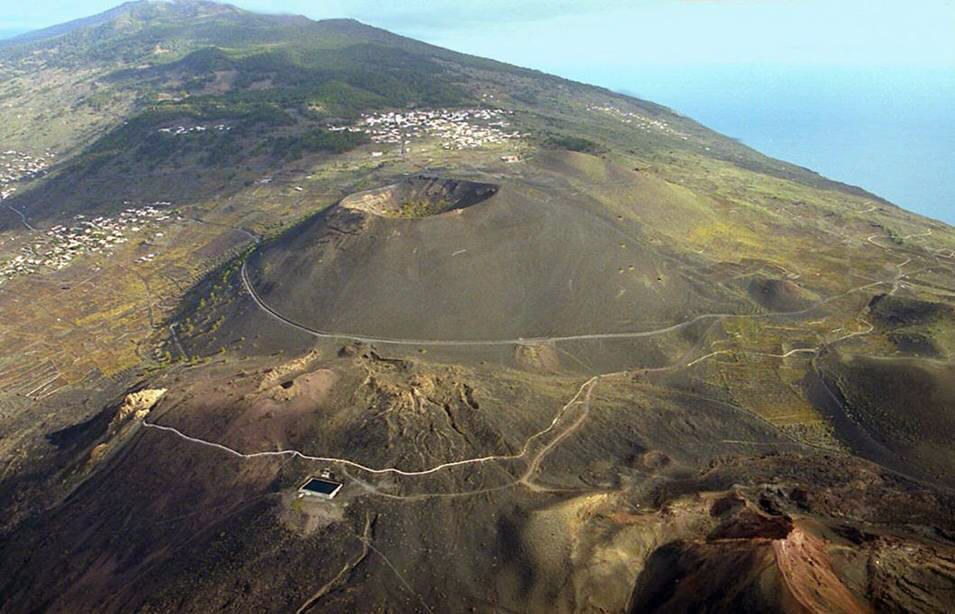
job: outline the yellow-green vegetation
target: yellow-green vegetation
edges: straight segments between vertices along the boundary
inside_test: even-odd
[[[780,426],[825,430],[803,387],[816,349],[884,355],[913,352],[938,361],[955,353],[955,327],[947,321],[870,327],[869,300],[880,292],[950,303],[955,295],[950,283],[955,235],[948,227],[906,214],[873,196],[765,157],[655,105],[535,75],[442,51],[440,67],[428,60],[395,61],[387,78],[367,79],[368,59],[349,48],[349,36],[371,36],[359,27],[346,37],[325,23],[307,38],[297,31],[279,44],[253,38],[240,44],[192,40],[188,34],[148,52],[133,66],[119,62],[82,66],[82,45],[39,68],[24,47],[6,67],[0,97],[19,103],[0,110],[0,138],[19,147],[30,136],[45,147],[75,148],[83,173],[57,175],[23,184],[23,211],[42,210],[30,198],[70,216],[88,209],[66,186],[100,194],[122,182],[157,200],[169,200],[186,216],[153,245],[125,246],[110,257],[91,257],[33,283],[12,282],[0,299],[5,314],[0,345],[14,350],[0,367],[0,389],[42,395],[95,374],[118,377],[130,369],[172,365],[226,352],[247,352],[255,332],[234,329],[230,310],[242,305],[238,269],[254,245],[248,231],[268,243],[328,210],[343,196],[437,168],[445,175],[503,184],[515,212],[527,201],[550,203],[562,198],[597,219],[606,253],[586,253],[593,267],[549,284],[570,289],[544,305],[568,304],[589,293],[597,304],[580,304],[578,322],[603,305],[620,305],[613,320],[587,325],[595,330],[653,330],[699,314],[732,312],[693,344],[669,335],[630,350],[636,364],[674,371],[688,367],[747,409]],[[459,150],[445,150],[437,138],[414,138],[403,155],[358,133],[329,131],[365,110],[479,103],[488,94],[502,108],[516,112],[510,121],[529,138]],[[401,203],[390,216],[420,220],[452,208],[448,199],[416,197]],[[602,362],[596,350],[557,346],[560,369],[589,369]],[[458,258],[462,279],[480,282],[479,269],[465,269],[480,250],[456,246],[421,257]],[[580,219],[567,218],[554,240],[556,261],[581,231]],[[806,305],[805,312],[790,319],[768,317],[776,303],[757,294],[780,293],[779,305]],[[12,254],[30,239],[20,228],[4,231],[2,248]],[[541,327],[548,334],[583,332],[564,321]],[[149,85],[138,107],[128,86],[135,79]],[[205,132],[174,135],[159,128],[206,127]],[[481,88],[444,73],[452,65]],[[520,165],[503,163],[501,156],[519,153]],[[127,46],[133,38],[120,31],[114,43]],[[530,281],[504,278],[524,292]],[[494,307],[515,319],[523,310]],[[493,237],[497,228],[482,225],[481,236]],[[584,280],[606,294],[579,289]],[[432,348],[420,347],[413,354],[438,355]],[[97,77],[121,69],[108,84]],[[513,262],[482,265],[505,271]],[[122,196],[101,207],[120,209]],[[675,294],[668,287],[693,280]],[[48,227],[58,218],[32,220]],[[402,41],[412,56],[422,50]],[[270,276],[284,273],[264,265]],[[147,263],[135,259],[155,252]]]
[[[18,189],[0,210],[0,262],[20,257],[37,267],[0,283],[0,481],[0,589],[13,610],[455,610],[639,610],[648,585],[698,606],[701,589],[764,608],[952,610],[946,592],[953,503],[935,484],[954,486],[955,229],[902,211],[873,195],[764,156],[653,103],[412,41],[356,22],[258,15],[208,2],[132,2],[90,21],[0,45],[0,141],[12,148],[54,148],[49,175],[4,178]],[[135,235],[116,232],[109,248],[54,260],[42,237],[147,203],[170,211],[163,226]],[[397,116],[412,109],[417,117],[479,115],[489,106],[508,140],[488,144],[473,125],[459,120],[453,141],[409,129]],[[346,485],[335,501],[288,500],[304,478],[326,469]],[[157,415],[129,412],[124,395],[144,387],[165,390]]]
[[[448,201],[440,200],[418,199],[409,201],[403,202],[395,212],[394,215],[401,218],[418,218],[436,214],[445,210],[449,205]]]

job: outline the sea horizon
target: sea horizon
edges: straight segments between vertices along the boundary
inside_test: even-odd
[[[571,74],[567,76],[601,85],[618,92],[658,103],[774,158],[805,167],[829,178],[859,187],[912,212],[955,226],[955,75],[943,69],[896,70],[723,66],[719,67],[634,69],[633,77],[593,70],[586,74]]]
[[[660,104],[771,157],[802,166],[831,179],[860,187],[909,211],[955,226],[955,73],[945,68],[884,68],[789,66],[744,65],[688,66],[578,67],[526,66]],[[29,30],[0,30],[0,39],[10,38]]]

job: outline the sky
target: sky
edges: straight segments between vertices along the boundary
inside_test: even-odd
[[[864,186],[901,205],[955,223],[955,95],[955,0],[291,0],[236,0],[232,3],[254,11],[297,13],[313,18],[348,17],[448,48],[535,68],[660,102],[771,155],[802,164],[831,177]],[[0,33],[44,27],[112,8],[116,0],[33,0],[26,4],[0,0]]]
[[[233,4],[256,11],[299,13],[313,18],[350,17],[457,49],[535,65],[551,64],[576,68],[598,62],[601,66],[631,67],[636,62],[655,65],[759,63],[889,66],[955,66],[955,45],[951,41],[955,25],[955,0],[465,0],[237,0]],[[118,4],[115,0],[33,0],[25,4],[2,0],[0,8],[0,31],[35,29],[100,12]]]

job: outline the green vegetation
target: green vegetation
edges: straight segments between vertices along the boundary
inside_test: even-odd
[[[463,104],[472,100],[457,84],[455,78],[444,68],[429,58],[408,54],[396,54],[380,45],[367,44],[314,54],[294,54],[284,51],[270,51],[235,57],[217,48],[202,49],[177,62],[138,71],[128,71],[114,75],[117,80],[131,79],[153,81],[161,84],[181,73],[192,75],[186,90],[198,92],[213,81],[215,72],[232,71],[235,75],[230,84],[230,94],[239,100],[271,102],[284,105],[320,104],[339,114],[349,115],[361,110],[413,104],[444,106]],[[371,62],[378,64],[381,70],[371,70]],[[267,88],[253,89],[266,84]]]
[[[102,111],[117,99],[117,97],[114,92],[107,90],[99,90],[87,96],[78,102],[78,104],[89,106],[93,111],[98,112]]]
[[[553,149],[564,149],[572,151],[595,154],[605,153],[609,150],[605,147],[591,140],[576,136],[564,135],[555,135],[547,138],[543,143],[545,147]]]
[[[240,287],[239,273],[243,261],[254,249],[250,246],[219,265],[197,280],[195,284],[186,291],[179,311],[171,315],[163,327],[178,326],[180,338],[193,339],[201,335],[214,335],[226,321],[220,311],[226,307],[235,299]],[[166,345],[171,345],[172,339],[166,339]]]
[[[95,167],[117,156],[130,153],[136,158],[152,162],[166,160],[175,155],[191,152],[206,152],[203,161],[207,164],[219,164],[233,160],[243,152],[241,140],[267,128],[291,126],[295,124],[293,117],[274,104],[259,102],[246,102],[220,97],[200,97],[181,102],[160,103],[149,106],[146,110],[96,141],[85,154],[85,161]],[[211,130],[183,136],[160,132],[160,127],[175,126],[178,121],[189,125],[229,121],[229,130]]]
[[[282,158],[299,159],[306,153],[316,153],[320,152],[338,154],[343,153],[370,141],[364,133],[340,132],[332,132],[320,129],[313,129],[302,134],[280,137],[274,137],[269,140],[269,145],[273,154]]]
[[[950,536],[952,503],[930,491],[932,480],[952,486],[955,327],[954,232],[747,149],[664,109],[602,90],[424,45],[353,22],[257,15],[199,0],[128,3],[101,20],[0,49],[14,80],[0,79],[1,140],[37,138],[62,153],[48,175],[21,182],[4,215],[4,256],[36,245],[56,223],[76,225],[106,209],[161,199],[168,223],[37,279],[14,278],[0,291],[0,390],[5,424],[18,428],[1,491],[0,591],[17,611],[137,608],[148,610],[390,609],[484,607],[470,587],[499,586],[493,605],[505,610],[649,609],[647,586],[678,586],[681,567],[708,570],[716,593],[769,607],[776,602],[724,578],[757,578],[762,589],[790,581],[824,611],[826,595],[882,599],[900,585],[905,601],[875,603],[873,609],[952,611],[927,601],[947,579],[917,569],[949,569],[930,552]],[[426,109],[482,102],[501,107],[518,139],[447,143],[437,134],[415,137],[402,156],[344,152],[369,141],[365,134],[330,130],[371,109]],[[161,411],[120,438],[103,439],[82,424],[98,406],[108,424],[125,390],[167,388]],[[285,455],[252,461],[201,448],[203,440],[240,451],[297,450],[403,471],[387,474]],[[337,502],[303,502],[287,491],[324,467],[341,473],[347,489]],[[814,523],[809,549],[790,548],[791,577],[763,573],[796,519]],[[847,449],[923,482],[919,485],[852,458]],[[49,436],[56,428],[83,435],[62,449]],[[703,595],[709,580],[693,573],[686,585]],[[679,589],[690,610],[707,606]],[[243,261],[258,302],[242,283]]]
[[[395,217],[412,219],[425,217],[439,213],[446,210],[450,204],[447,200],[435,200],[424,198],[425,199],[414,200],[402,203],[399,209],[395,210]]]

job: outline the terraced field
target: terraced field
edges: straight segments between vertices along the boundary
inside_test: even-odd
[[[20,178],[0,209],[0,262],[13,262],[43,234],[83,219],[111,219],[136,203],[169,202],[162,224],[111,248],[13,274],[0,287],[0,610],[98,611],[951,611],[955,578],[952,355],[955,350],[955,228],[903,211],[875,195],[757,153],[659,105],[528,70],[432,47],[354,22],[257,15],[209,2],[132,3],[93,19],[0,46],[0,143],[55,160],[46,173]],[[331,501],[298,496],[300,484],[327,471],[344,486]]]

